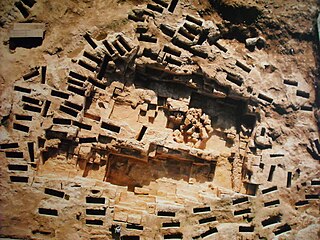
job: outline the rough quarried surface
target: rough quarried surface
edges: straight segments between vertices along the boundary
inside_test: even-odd
[[[186,1],[182,0],[124,1],[8,1],[1,3],[1,39],[4,43],[0,48],[1,99],[0,154],[1,162],[0,237],[30,239],[318,239],[320,234],[319,213],[319,171],[320,147],[317,122],[318,118],[317,97],[319,52],[317,40],[316,24],[319,5],[316,1],[288,1],[284,6],[282,1]],[[10,31],[16,22],[25,22],[24,27],[32,29],[33,23],[45,23],[45,38],[37,44],[24,40],[12,45]]]

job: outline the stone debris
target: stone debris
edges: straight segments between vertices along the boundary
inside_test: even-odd
[[[248,49],[250,49],[254,50],[255,46],[256,47],[260,49],[264,47],[265,47],[266,43],[266,40],[262,37],[257,37],[255,38],[248,38],[245,40],[245,44]]]

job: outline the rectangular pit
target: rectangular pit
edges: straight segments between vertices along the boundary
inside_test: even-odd
[[[42,66],[41,69],[41,83],[44,84],[46,83],[46,75],[47,67],[46,66]]]
[[[56,197],[63,198],[65,194],[64,192],[48,188],[45,188],[45,189],[44,193],[48,195],[54,196]]]
[[[64,99],[68,99],[70,95],[70,94],[63,92],[55,90],[52,90],[51,92],[51,96],[58,97]]]
[[[13,129],[27,133],[29,132],[29,127],[21,124],[15,123],[13,123]]]
[[[175,212],[163,211],[158,211],[157,216],[162,217],[175,217]]]
[[[172,43],[177,46],[188,51],[190,51],[191,48],[190,48],[192,44],[192,42],[188,41],[189,42],[182,40],[176,36],[176,38],[175,36],[172,40]]]
[[[0,148],[1,150],[5,149],[18,148],[19,146],[19,144],[17,143],[3,143],[5,144],[0,144]]]
[[[262,190],[262,194],[266,194],[277,190],[277,186],[272,186],[274,187],[267,188]]]
[[[175,33],[175,29],[172,27],[166,24],[160,24],[160,30],[166,35],[170,37],[173,37]]]
[[[301,106],[301,110],[303,111],[307,111],[312,112],[313,110],[313,106],[308,106],[304,105],[306,106]]]
[[[141,34],[138,36],[138,40],[140,41],[152,43],[156,43],[157,42],[157,38],[150,35],[145,34]]]
[[[111,59],[108,54],[104,54],[106,55],[104,57],[99,71],[97,77],[100,80],[102,80],[105,75],[108,64]]]
[[[168,234],[164,235],[164,239],[183,239],[183,234],[181,233],[174,233],[172,234]]]
[[[86,203],[93,204],[105,204],[105,198],[97,197],[86,197]]]
[[[201,20],[194,17],[190,15],[187,15],[186,18],[187,21],[194,23],[197,25],[202,26],[202,21]]]
[[[23,107],[24,110],[33,112],[40,113],[42,109],[39,107],[33,106],[28,104],[24,104]]]
[[[236,66],[237,66],[243,70],[248,73],[251,71],[251,68],[241,62],[237,60],[236,62]]]
[[[78,112],[71,108],[67,107],[63,105],[60,105],[60,106],[59,110],[65,113],[74,117],[77,117],[78,113]]]
[[[71,84],[82,88],[83,86],[84,88],[84,82],[79,81],[69,77],[67,81],[68,84]]]
[[[30,72],[24,75],[23,74],[23,79],[26,80],[28,80],[34,77],[39,75],[40,74],[38,70],[34,70]]]
[[[200,57],[204,59],[207,59],[208,58],[208,54],[207,53],[202,51],[202,50],[192,47],[188,50],[194,55]]]
[[[278,215],[269,217],[269,218],[262,221],[261,223],[263,227],[267,227],[267,226],[275,224],[281,222],[281,216],[280,214]]]
[[[101,117],[99,116],[97,116],[87,112],[85,112],[84,115],[84,117],[94,120],[99,122],[101,119]]]
[[[38,148],[43,148],[46,140],[40,137],[38,137]]]
[[[85,39],[88,43],[93,49],[97,48],[97,45],[88,33],[85,33],[84,36]]]
[[[107,50],[111,56],[114,54],[115,54],[115,52],[113,48],[110,43],[106,40],[104,40],[103,43]]]
[[[306,196],[305,194],[305,199],[310,200],[319,200],[320,199],[320,195],[318,194],[307,194]]]
[[[280,204],[280,201],[278,200],[274,200],[272,201],[271,201],[264,203],[264,207],[266,207],[278,205]]]
[[[47,129],[45,135],[46,139],[50,140],[51,139],[66,139],[68,134],[65,132],[51,130]]]
[[[142,127],[137,137],[137,141],[141,141],[147,129],[147,127],[146,126],[142,126]]]
[[[119,43],[125,48],[127,52],[130,52],[132,49],[130,45],[129,44],[122,35],[118,35],[117,40],[118,38]]]
[[[31,93],[31,89],[26,88],[18,86],[14,86],[14,91],[17,91],[30,94]]]
[[[292,172],[288,172],[287,175],[287,183],[286,187],[289,188],[291,187],[292,176]]]
[[[121,239],[119,240],[140,240],[140,237],[139,236],[135,236],[129,235],[131,236],[126,235],[125,236],[121,236]]]
[[[157,4],[161,5],[162,7],[166,8],[170,5],[169,4],[162,0],[151,0]]]
[[[188,32],[188,30],[186,28],[182,27],[180,27],[178,31],[178,33],[179,33],[183,36],[190,40],[191,41],[193,41],[195,37],[192,33]]]
[[[221,45],[219,42],[215,42],[214,44],[217,48],[226,53],[228,50],[225,46]]]
[[[96,67],[91,65],[91,64],[88,63],[83,60],[80,59],[78,62],[79,65],[88,70],[92,72],[95,72],[96,68]]]
[[[48,112],[51,105],[51,101],[47,100],[45,102],[44,108],[42,114],[43,117],[46,117]]]
[[[143,226],[139,225],[131,224],[127,224],[126,227],[128,229],[137,230],[141,230],[142,231],[144,229]]]
[[[35,158],[34,151],[34,142],[29,142],[27,143],[29,156],[31,162],[34,162]]]
[[[86,215],[92,215],[105,216],[106,212],[106,211],[105,207],[104,209],[86,209]]]
[[[118,52],[121,56],[122,56],[126,54],[126,52],[125,48],[121,46],[117,40],[116,40],[112,43],[114,47]]]
[[[226,79],[231,82],[239,86],[241,86],[243,84],[243,80],[236,76],[228,73]]]
[[[143,56],[144,56],[156,61],[158,58],[158,52],[154,52],[152,49],[148,48],[144,48],[143,52]]]
[[[296,93],[297,96],[302,97],[308,99],[310,97],[310,93],[300,90],[297,90]]]
[[[239,226],[239,232],[254,232],[254,226]]]
[[[283,157],[286,155],[278,153],[273,153],[275,154],[270,154],[271,159],[272,158],[279,157]]]
[[[251,209],[249,208],[245,209],[239,210],[234,211],[234,216],[243,215],[243,214],[247,214],[251,213]]]
[[[85,124],[77,121],[73,121],[73,125],[79,127],[79,128],[91,131],[92,127],[91,125]]]
[[[284,225],[279,227],[274,231],[275,236],[279,235],[286,232],[291,231],[291,227],[287,224]]]
[[[71,125],[71,121],[70,119],[60,118],[53,118],[53,124],[64,125]]]
[[[302,200],[297,202],[296,201],[295,206],[299,207],[300,206],[304,206],[309,204],[309,201],[307,200]]]
[[[70,101],[66,101],[65,100],[64,105],[78,111],[81,111],[83,108],[82,103],[81,105],[74,103]]]
[[[177,66],[181,66],[182,64],[182,62],[178,60],[173,58],[170,56],[166,56],[165,61],[169,63]]]
[[[199,220],[199,224],[204,224],[216,221],[216,217],[207,217],[209,218],[204,218]]]
[[[22,0],[22,2],[30,8],[34,7],[33,6],[36,2],[36,0]]]
[[[240,204],[241,203],[248,202],[249,198],[247,197],[242,197],[244,198],[240,198],[233,200],[233,205]]]
[[[210,236],[218,232],[217,228],[215,226],[214,228],[210,228],[209,230],[201,234],[200,236],[203,238]]]
[[[164,9],[160,6],[156,4],[147,4],[147,8],[155,12],[157,12],[161,14],[162,13]]]
[[[244,185],[246,189],[246,194],[249,195],[255,196],[258,188],[258,185],[257,184],[249,183],[245,183]]]
[[[96,137],[86,137],[84,138],[79,138],[79,142],[80,144],[85,143],[90,143],[97,142],[97,141]]]
[[[6,159],[7,158],[23,158],[23,152],[5,152]]]
[[[10,176],[10,180],[11,182],[22,183],[28,183],[28,177],[20,176]]]
[[[146,33],[148,30],[149,29],[148,26],[140,25],[139,24],[136,28],[136,33]]]
[[[23,2],[15,2],[14,6],[15,4],[15,6],[20,12],[23,16],[25,18],[27,18],[29,16],[29,12],[27,8],[21,3]]]
[[[198,208],[193,208],[193,213],[207,213],[211,211],[211,208],[209,207],[200,207]]]
[[[286,80],[286,78],[283,82],[284,84],[294,86],[298,86],[298,82],[296,81],[290,80]]]
[[[32,121],[32,116],[24,115],[22,115],[16,114],[15,117],[16,120],[25,121]]]
[[[111,143],[111,142],[114,138],[107,136],[99,134],[98,137],[98,142],[106,144]]]
[[[271,182],[273,178],[274,173],[276,166],[275,165],[271,165],[270,168],[268,177],[267,181]]]
[[[94,62],[98,64],[98,65],[102,62],[100,58],[93,54],[89,52],[85,51],[84,52],[83,56]]]
[[[180,222],[164,222],[166,223],[162,223],[162,228],[179,228],[180,226]]]
[[[88,82],[89,82],[94,86],[99,88],[105,90],[107,86],[105,84],[98,81],[90,77],[88,77]],[[102,80],[102,77],[101,78]]]
[[[28,165],[24,165],[12,164],[8,164],[8,170],[13,171],[28,171]]]
[[[73,71],[70,71],[69,74],[69,76],[84,82],[86,81],[87,77]]]
[[[102,128],[103,128],[110,131],[117,133],[119,133],[121,128],[118,126],[113,125],[105,122],[102,122],[101,127]]]
[[[40,208],[39,207],[38,212],[39,214],[43,215],[58,216],[58,211],[56,209]]]
[[[258,98],[265,101],[269,103],[272,103],[273,101],[273,99],[263,94],[259,93]]]
[[[89,225],[93,225],[102,226],[103,224],[103,220],[95,219],[86,219],[86,224]]]
[[[182,56],[181,55],[181,51],[177,49],[170,47],[166,45],[163,47],[163,51],[172,55],[174,55],[178,57]]]
[[[187,22],[185,22],[183,26],[184,26],[184,29],[185,27],[188,31],[189,32],[196,36],[197,34],[198,36],[201,32],[200,28],[192,24],[190,24]]]
[[[178,0],[172,0],[168,9],[169,12],[173,13],[178,3]]]
[[[80,88],[72,86],[73,85],[68,85],[67,90],[72,92],[76,94],[81,96],[85,96],[85,91],[87,91],[83,88]]]

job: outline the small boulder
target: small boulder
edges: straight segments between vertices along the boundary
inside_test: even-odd
[[[218,28],[216,24],[211,21],[206,21],[204,24],[205,31],[207,32],[207,40],[210,45],[214,44],[220,37],[221,35],[220,29]]]

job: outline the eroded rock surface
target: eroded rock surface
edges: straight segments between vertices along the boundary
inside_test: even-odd
[[[0,46],[1,113],[0,140],[1,173],[0,222],[0,237],[27,239],[299,239],[319,239],[319,169],[320,149],[317,118],[317,95],[319,52],[314,24],[319,6],[316,1],[289,1],[283,7],[283,1],[235,1],[231,0],[205,1],[164,0],[142,1],[59,1],[7,0],[0,3],[0,39],[4,44]],[[30,47],[29,30],[22,34],[27,38],[13,48],[10,42],[10,30],[16,22],[46,23],[46,31],[41,46]]]

